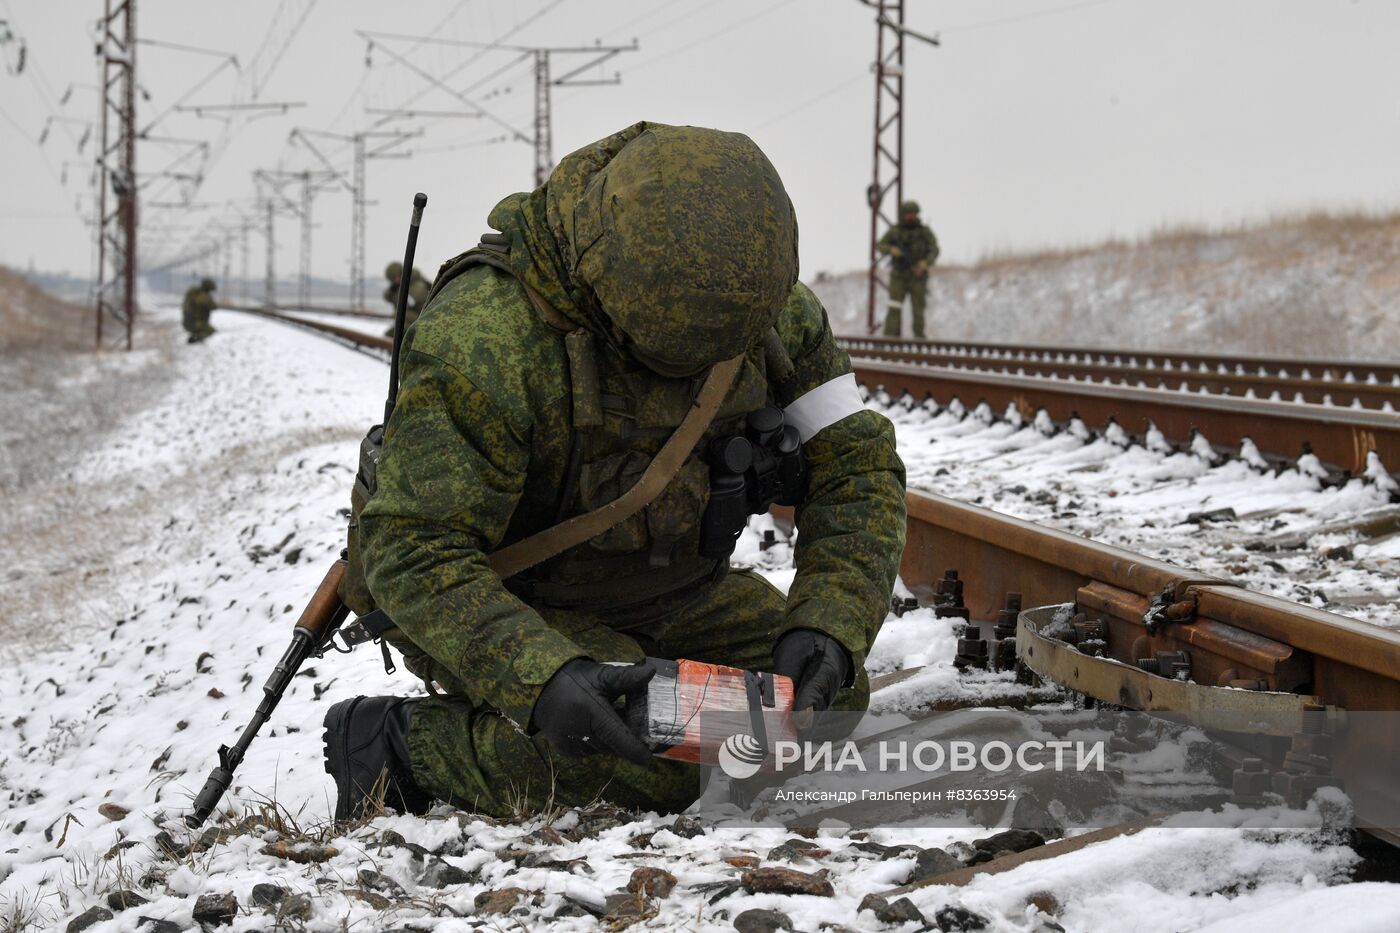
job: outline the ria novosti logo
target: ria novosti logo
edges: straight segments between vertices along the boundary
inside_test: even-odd
[[[1105,771],[1106,741],[1027,741],[1013,745],[1003,741],[955,741],[881,742],[865,750],[852,741],[814,743],[786,741],[774,742],[773,755],[775,768],[779,773],[796,764],[799,771],[857,772],[963,772],[982,771],[1001,773],[1015,768],[1025,772],[1051,771]],[[730,778],[742,780],[758,774],[768,757],[768,749],[752,735],[743,731],[729,736],[716,753],[720,769]]]
[[[743,780],[753,777],[761,768],[767,757],[767,748],[749,733],[736,733],[731,735],[722,743],[717,754],[718,763],[723,773],[732,779]]]

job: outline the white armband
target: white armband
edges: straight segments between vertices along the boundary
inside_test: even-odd
[[[854,374],[848,373],[837,377],[805,393],[784,409],[785,421],[798,429],[801,441],[805,443],[825,428],[851,415],[865,409]]]

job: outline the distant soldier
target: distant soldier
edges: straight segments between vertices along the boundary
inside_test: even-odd
[[[185,294],[182,305],[182,315],[183,327],[189,335],[187,343],[196,343],[205,339],[215,332],[210,323],[210,316],[216,305],[212,294],[216,288],[215,281],[206,277],[196,285],[190,287]]]
[[[423,305],[428,298],[431,283],[415,268],[410,275],[405,321],[405,330],[415,322]],[[395,261],[386,266],[385,275],[390,284],[386,288],[383,294],[384,300],[390,304],[391,308],[396,308],[398,292],[402,278],[403,267],[401,262]],[[392,337],[393,331],[392,324],[385,334]]]
[[[936,237],[930,228],[920,222],[920,205],[912,200],[900,204],[900,223],[886,232],[877,244],[878,252],[891,256],[892,266],[889,281],[889,301],[884,330],[885,336],[900,336],[903,303],[906,295],[910,297],[912,308],[912,323],[915,338],[925,338],[925,313],[928,271],[940,255]]]

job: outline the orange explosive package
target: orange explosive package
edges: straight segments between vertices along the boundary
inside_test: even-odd
[[[643,663],[657,671],[649,683],[645,698],[635,698],[627,707],[628,724],[658,756],[707,765],[717,764],[721,750],[757,765],[768,760],[777,741],[796,741],[796,734],[791,718],[794,695],[793,680],[784,676],[695,661],[648,658]]]

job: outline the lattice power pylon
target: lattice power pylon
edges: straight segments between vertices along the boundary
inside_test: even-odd
[[[366,190],[366,137],[362,134],[355,134],[353,138],[354,153],[353,166],[351,271],[350,276],[350,308],[361,309],[366,308],[365,293],[366,212],[367,207]]]
[[[305,170],[301,175],[301,227],[300,264],[298,284],[298,306],[305,308],[310,305],[311,255],[312,247],[312,204],[314,191],[311,172]]]
[[[360,309],[365,307],[365,278],[366,222],[368,201],[366,195],[366,164],[369,159],[406,158],[410,153],[393,151],[394,147],[421,134],[421,130],[414,132],[384,131],[362,131],[350,135],[298,128],[292,132],[291,139],[299,141],[326,167],[326,173],[321,177],[327,182],[336,181],[346,188],[352,195],[350,304],[352,308]],[[344,175],[311,141],[310,136],[334,139],[351,143],[353,148],[352,177],[347,180]],[[370,149],[367,144],[371,140],[382,140],[379,144]]]
[[[872,70],[875,78],[875,93],[872,180],[866,192],[870,211],[869,270],[867,324],[871,334],[877,329],[877,299],[881,290],[888,294],[888,282],[882,277],[881,256],[877,248],[882,226],[892,226],[897,220],[899,203],[903,201],[904,121],[904,36],[909,35],[934,45],[939,45],[938,37],[924,35],[904,27],[904,0],[861,0],[877,10],[877,30],[876,55]],[[887,196],[893,190],[894,219],[884,211]]]
[[[135,161],[136,37],[134,0],[106,0],[97,53],[101,60],[102,94],[101,139],[97,154],[98,200],[98,266],[95,292],[97,348],[104,348],[104,339],[112,343],[110,332],[104,335],[104,323],[114,322],[126,349],[132,348],[132,330],[136,313],[137,227],[137,185]]]
[[[534,50],[535,70],[535,87],[536,93],[534,127],[535,173],[535,187],[543,184],[552,168],[552,132],[550,110],[551,98],[549,70],[549,50],[541,48]]]
[[[578,80],[577,76],[623,52],[636,51],[639,44],[634,40],[629,46],[618,46],[542,47],[517,47],[522,51],[533,51],[535,59],[536,102],[534,123],[535,187],[544,184],[554,167],[552,152],[552,112],[551,87],[589,86],[621,84],[621,75],[616,73],[612,78],[602,77]],[[582,54],[591,56],[585,63],[556,78],[551,78],[550,59],[552,54]]]

